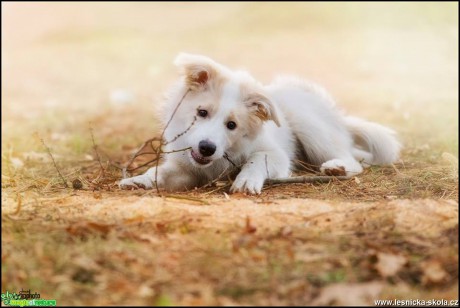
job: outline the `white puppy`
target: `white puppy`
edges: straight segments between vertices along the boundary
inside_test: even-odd
[[[279,78],[265,87],[244,71],[233,71],[204,56],[185,54],[179,54],[174,63],[181,69],[182,77],[169,93],[163,111],[165,152],[175,152],[164,155],[164,161],[157,169],[151,168],[145,174],[121,180],[121,188],[153,188],[156,175],[157,185],[170,191],[189,189],[208,183],[229,172],[236,176],[231,188],[232,192],[260,193],[266,179],[288,177],[296,159],[317,166],[323,174],[353,176],[362,172],[363,166],[390,164],[398,159],[400,146],[392,129],[354,117],[345,116],[335,109],[333,99],[319,86],[289,77]],[[188,148],[184,151],[174,151]]]

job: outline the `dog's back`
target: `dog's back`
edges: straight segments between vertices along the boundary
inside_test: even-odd
[[[319,165],[341,154],[340,149],[350,149],[355,159],[367,165],[375,164],[380,165],[389,164],[397,160],[401,145],[396,139],[394,131],[384,126],[355,117],[346,116],[340,111],[336,109],[334,100],[324,88],[314,83],[305,81],[295,77],[284,76],[275,79],[273,83],[266,87],[278,107],[283,113],[296,138],[303,147],[301,152],[306,154],[308,162]]]

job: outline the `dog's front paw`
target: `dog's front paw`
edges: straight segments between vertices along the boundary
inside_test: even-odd
[[[264,183],[265,179],[263,176],[251,175],[247,174],[249,175],[242,174],[240,173],[236,178],[232,185],[231,189],[229,190],[233,193],[238,192],[246,192],[252,194],[260,194]]]
[[[153,188],[154,183],[149,175],[141,175],[133,177],[124,179],[119,182],[119,187],[122,189],[139,189],[137,188],[149,189]]]

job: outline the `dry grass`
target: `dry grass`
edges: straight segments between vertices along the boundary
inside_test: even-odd
[[[200,305],[251,304],[282,305],[373,303],[374,299],[458,298],[458,33],[457,4],[331,4],[127,4],[79,4],[82,14],[75,18],[75,4],[2,4],[2,76],[2,244],[2,292],[26,289],[39,292],[42,298],[57,299],[58,305],[162,305],[177,304]],[[325,85],[349,112],[392,126],[398,131],[405,146],[401,161],[392,166],[370,168],[357,178],[320,184],[268,185],[260,196],[230,195],[224,182],[189,192],[160,196],[154,191],[120,191],[116,184],[122,173],[116,166],[125,165],[142,142],[160,133],[150,108],[152,93],[160,93],[176,76],[170,63],[177,51],[203,52],[233,66],[244,65],[265,82],[276,72],[290,72],[307,76]],[[44,140],[67,184],[79,189],[65,188],[40,138]],[[131,99],[110,98],[119,87],[135,97]]]

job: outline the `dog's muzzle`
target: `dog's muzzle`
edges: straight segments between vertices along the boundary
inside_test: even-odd
[[[216,145],[210,141],[208,140],[203,140],[199,142],[198,149],[198,153],[191,149],[191,155],[195,162],[196,162],[201,165],[205,165],[210,163],[213,159],[207,158],[213,155],[216,151]]]
[[[211,162],[212,160],[201,155],[201,154],[194,152],[196,151],[191,150],[191,155],[194,161],[198,163],[198,164],[205,165]]]
[[[216,145],[213,143],[207,140],[203,140],[199,142],[199,151],[202,156],[206,157],[211,156],[215,153],[216,149]]]

